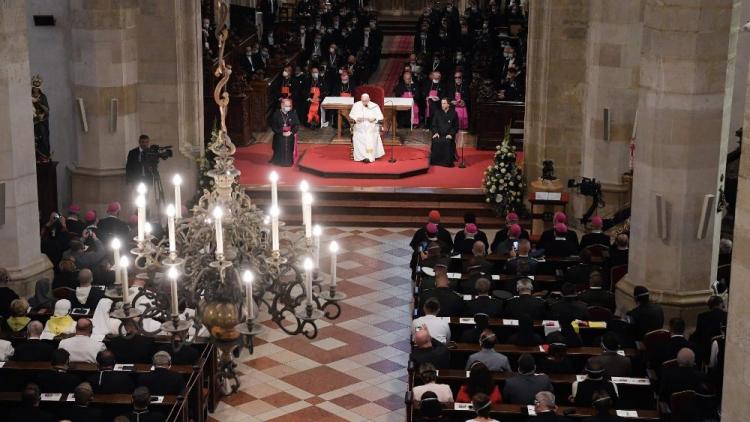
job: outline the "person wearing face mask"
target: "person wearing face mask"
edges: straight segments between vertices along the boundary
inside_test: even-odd
[[[402,78],[396,86],[394,90],[394,95],[397,97],[408,98],[413,98],[414,102],[411,111],[399,111],[397,114],[397,121],[400,127],[418,127],[420,123],[419,112],[419,98],[421,97],[419,87],[413,80],[411,71],[405,71],[402,76]]]
[[[320,127],[321,120],[320,115],[320,105],[324,97],[324,84],[317,65],[310,68],[310,74],[303,79],[301,92],[306,94],[305,100],[299,107],[304,125],[311,128],[316,128]]]
[[[297,152],[297,134],[300,122],[296,113],[292,109],[292,101],[289,99],[282,100],[280,109],[275,111],[271,118],[271,128],[274,134],[272,143],[273,153],[270,163],[280,166],[288,167],[293,165],[296,160]]]
[[[523,88],[517,78],[517,71],[515,67],[509,68],[506,77],[501,84],[498,98],[505,101],[519,101],[523,99]]]
[[[422,90],[426,97],[425,112],[425,124],[430,128],[430,116],[435,114],[440,108],[440,99],[446,96],[446,91],[441,79],[441,72],[437,71],[433,71],[430,75],[430,79],[425,81]]]
[[[213,58],[217,49],[217,41],[215,36],[214,29],[215,29],[211,23],[210,19],[204,18],[202,21],[202,40],[203,52],[204,56],[208,57]]]
[[[279,102],[283,99],[294,99],[298,94],[298,84],[292,74],[294,68],[290,65],[286,65],[283,70],[281,77],[275,79],[272,91],[278,100]]]
[[[463,82],[463,73],[458,69],[454,74],[454,82],[448,85],[447,94],[451,104],[453,106],[458,117],[458,126],[460,130],[468,130],[469,123],[467,103],[466,102],[469,98],[468,85]]]
[[[333,83],[328,91],[328,95],[338,97],[353,97],[356,86],[353,80],[352,81],[349,74],[346,69],[341,69],[341,73],[339,74],[339,79]],[[348,112],[344,110],[341,115],[345,117],[341,126],[348,127]],[[335,127],[337,126],[338,113],[333,113],[330,126]]]
[[[455,139],[458,132],[458,117],[455,111],[451,105],[448,98],[443,98],[440,102],[440,108],[436,111],[431,119],[431,126],[432,138],[430,158],[430,165],[453,167],[456,156],[456,143]]]
[[[501,71],[501,78],[506,78],[507,74],[509,68],[514,67],[518,68],[519,64],[516,57],[515,50],[511,45],[506,45],[503,49],[503,59]]]
[[[427,56],[431,54],[434,48],[434,40],[430,37],[428,28],[424,27],[416,34],[414,42],[415,50],[418,54]]]
[[[323,56],[323,49],[322,38],[320,34],[316,34],[310,49],[310,58],[317,60]]]
[[[328,49],[322,60],[328,69],[337,69],[343,64],[343,60],[340,56],[338,46],[335,44],[330,44]],[[335,72],[331,72],[328,76],[328,80],[327,81],[329,85],[334,83],[336,76]]]
[[[241,66],[245,71],[248,76],[248,80],[257,71],[265,69],[265,64],[259,51],[258,44],[254,44],[245,48],[245,55],[240,62]]]

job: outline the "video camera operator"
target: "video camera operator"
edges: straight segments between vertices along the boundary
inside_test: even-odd
[[[126,182],[131,192],[134,192],[139,183],[143,182],[149,190],[149,197],[152,193],[157,204],[161,203],[163,196],[163,191],[160,177],[158,167],[159,160],[165,160],[171,157],[173,153],[170,146],[161,147],[157,145],[150,145],[150,139],[148,135],[142,134],[139,138],[139,146],[129,151],[126,164]]]

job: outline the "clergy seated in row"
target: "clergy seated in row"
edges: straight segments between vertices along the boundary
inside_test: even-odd
[[[701,361],[700,354],[700,350],[697,345],[685,337],[685,322],[682,318],[674,317],[669,320],[670,339],[666,342],[657,344],[652,350],[647,350],[650,362],[653,368],[660,370],[663,363],[676,358],[679,351],[684,348],[689,348],[694,352],[697,361]]]
[[[420,303],[424,303],[430,298],[436,298],[440,305],[440,309],[437,316],[442,317],[457,317],[463,315],[464,307],[464,303],[463,298],[459,295],[451,288],[449,279],[445,273],[436,273],[435,278],[435,288],[431,289],[422,289],[420,296]]]
[[[614,313],[616,308],[616,303],[614,294],[610,291],[603,288],[604,281],[601,272],[597,271],[592,271],[589,275],[589,288],[578,294],[578,299],[584,302],[589,306],[593,306],[602,307],[607,309]]]
[[[394,96],[402,98],[412,98],[414,101],[411,110],[397,112],[397,120],[399,127],[405,128],[418,127],[420,123],[420,107],[419,100],[422,96],[419,84],[414,82],[411,71],[405,71],[402,75],[401,79],[394,89]],[[421,108],[424,108],[424,104],[422,104]]]
[[[530,256],[531,250],[531,242],[527,239],[520,239],[516,241],[512,240],[510,241],[517,242],[517,251],[514,247],[509,252],[510,258],[506,263],[502,273],[519,276],[530,276],[535,274],[538,266],[539,265],[538,260]],[[518,225],[514,225],[511,229],[511,233],[518,233],[520,228]]]
[[[87,269],[81,269],[78,276],[79,286],[75,288],[75,293],[71,305],[75,308],[83,308],[91,310],[95,309],[98,303],[104,296],[104,289],[92,286],[93,282],[93,275],[91,270]]]
[[[506,318],[517,319],[525,315],[534,320],[542,320],[546,318],[547,309],[545,301],[541,298],[532,295],[534,288],[533,281],[528,278],[521,278],[516,283],[516,287],[517,295],[506,301],[504,309],[504,315]]]
[[[488,239],[486,233],[478,228],[475,213],[468,212],[463,215],[464,221],[464,230],[457,231],[454,237],[453,244],[453,254],[472,254],[472,249],[476,240],[483,243],[485,250],[489,249]],[[473,224],[473,228],[469,226]]]
[[[53,353],[56,349],[55,344],[51,341],[40,339],[43,329],[42,323],[38,321],[32,321],[28,324],[26,333],[27,335],[26,341],[19,342],[15,347],[15,351],[12,358],[15,361],[50,361]]]
[[[271,118],[271,129],[274,133],[272,144],[273,154],[270,163],[280,166],[288,167],[293,165],[296,160],[297,152],[297,135],[300,123],[298,116],[292,109],[292,99],[285,98],[281,100],[281,105],[280,109],[275,111]]]
[[[632,376],[632,363],[629,357],[620,355],[617,351],[621,349],[617,336],[611,332],[607,332],[602,336],[601,343],[602,351],[601,355],[589,357],[589,361],[596,361],[604,370],[606,377],[628,377]]]
[[[380,135],[380,124],[383,119],[383,114],[378,105],[370,101],[369,94],[362,94],[361,100],[354,104],[348,116],[355,124],[353,128],[353,149],[354,161],[362,161],[366,163],[371,163],[385,154],[384,148]]]
[[[503,308],[503,303],[501,299],[498,299],[490,295],[491,282],[488,278],[480,277],[475,281],[475,288],[476,296],[472,300],[467,302],[466,305],[465,315],[485,314],[492,318],[497,318],[501,316]]]
[[[456,149],[456,138],[458,131],[458,117],[454,109],[447,98],[443,98],[440,102],[440,107],[432,112],[431,125],[432,139],[430,157],[430,164],[439,166],[452,167],[457,158]]]
[[[518,364],[518,372],[506,381],[502,392],[502,396],[505,403],[510,403],[522,405],[531,405],[535,403],[537,393],[544,391],[555,391],[549,377],[544,374],[536,374],[536,364],[533,356],[527,353],[519,355]]]
[[[615,402],[619,396],[616,384],[606,377],[605,370],[601,363],[595,360],[588,360],[584,369],[586,377],[582,380],[573,382],[572,387],[572,392],[570,400],[575,406],[591,406],[593,402],[593,396],[595,392],[604,390]]]
[[[497,231],[491,245],[491,250],[493,254],[498,254],[501,243],[502,245],[511,235],[516,240],[525,239],[529,239],[529,234],[527,230],[522,228],[519,223],[520,221],[519,216],[514,212],[509,212],[505,218],[505,228]],[[517,225],[521,230],[520,234],[517,233],[514,235],[510,232],[514,225]],[[507,245],[502,248],[507,249]]]
[[[602,217],[597,215],[592,217],[590,222],[591,230],[589,233],[585,234],[581,237],[580,244],[581,250],[594,245],[600,245],[608,247],[611,245],[611,241],[610,236],[602,232],[603,222]]]
[[[565,233],[560,234],[556,234],[555,227],[558,224],[563,224],[567,226],[567,216],[562,212],[557,211],[553,217],[553,227],[544,231],[540,237],[539,244],[543,247],[547,244],[552,242],[558,238],[563,237],[568,240],[570,244],[574,246],[577,252],[579,245],[578,234],[574,231],[570,231],[566,230]],[[547,256],[554,256],[556,255],[551,255],[547,254]],[[556,256],[562,256],[561,254]]]
[[[93,327],[91,320],[86,318],[82,318],[77,321],[75,329],[75,336],[61,340],[59,344],[59,348],[68,351],[70,355],[70,361],[74,362],[95,363],[97,354],[107,348],[103,342],[91,338]]]
[[[598,265],[593,264],[591,251],[587,249],[581,249],[579,256],[579,262],[576,264],[565,269],[564,279],[567,282],[575,284],[583,284],[587,283],[593,271],[601,272],[602,268]]]

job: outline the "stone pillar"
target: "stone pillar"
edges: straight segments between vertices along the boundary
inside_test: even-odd
[[[52,277],[51,262],[40,252],[39,217],[37,202],[36,177],[29,58],[26,19],[26,6],[24,0],[7,0],[0,3],[0,55],[3,59],[0,63],[0,156],[2,160],[0,167],[0,183],[4,192],[4,220],[0,226],[0,242],[3,246],[3,252],[0,256],[0,266],[8,268],[12,280],[11,287],[21,295],[33,293],[34,283],[39,277]]]
[[[78,166],[73,170],[72,185],[73,198],[85,208],[93,207],[103,211],[105,204],[113,200],[125,201],[124,166],[128,150],[136,146],[140,134],[137,111],[138,55],[136,24],[139,3],[135,0],[110,1],[106,0],[70,0],[72,57],[71,61],[72,89],[76,108],[78,152]],[[88,130],[83,127],[81,105],[84,110]]]
[[[593,2],[581,0],[529,1],[529,27],[527,61],[524,151],[525,169],[529,182],[541,176],[542,161],[549,159],[554,161],[557,177],[564,181],[570,178],[579,178],[581,171],[581,140],[583,136],[583,111],[586,75],[588,10]],[[583,208],[582,204],[569,207],[568,213],[581,214]]]
[[[195,159],[203,155],[203,92],[201,36],[200,28],[201,15],[199,2],[187,2],[180,0],[139,0],[139,12],[137,20],[138,52],[138,120],[141,131],[151,137],[152,143],[173,146],[174,157],[160,162],[159,169],[164,187],[166,202],[173,202],[172,175],[179,172],[184,180],[183,191],[183,201],[188,200],[194,191],[197,179],[197,167]]]
[[[600,212],[607,214],[620,208],[620,194],[615,195],[613,190],[627,191],[628,187],[622,184],[622,175],[629,170],[629,146],[638,102],[641,41],[643,22],[643,0],[633,0],[625,2],[617,0],[600,0],[589,3],[588,39],[585,62],[586,82],[583,112],[582,176],[595,178],[603,183],[604,198],[608,207]],[[604,138],[604,108],[609,109],[610,133],[609,140]]]
[[[718,195],[719,175],[723,170],[727,140],[721,135],[733,0],[698,0],[674,2],[646,0],[643,29],[640,81],[641,90],[638,111],[638,128],[632,206],[629,275],[618,284],[618,304],[626,308],[632,305],[632,290],[634,285],[644,285],[651,289],[653,299],[664,304],[669,316],[681,315],[692,322],[695,310],[703,310],[710,283],[714,278],[718,232],[712,227],[719,222],[715,204],[708,211],[708,226],[704,239],[697,239],[704,195]],[[658,194],[663,199],[664,219],[660,218],[656,205]]]

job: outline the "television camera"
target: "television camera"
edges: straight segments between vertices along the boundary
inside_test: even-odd
[[[583,225],[587,224],[589,222],[597,207],[604,207],[605,203],[602,196],[601,183],[596,180],[597,179],[584,177],[578,182],[574,179],[568,179],[568,189],[577,189],[581,195],[592,197],[592,203],[580,220]]]

